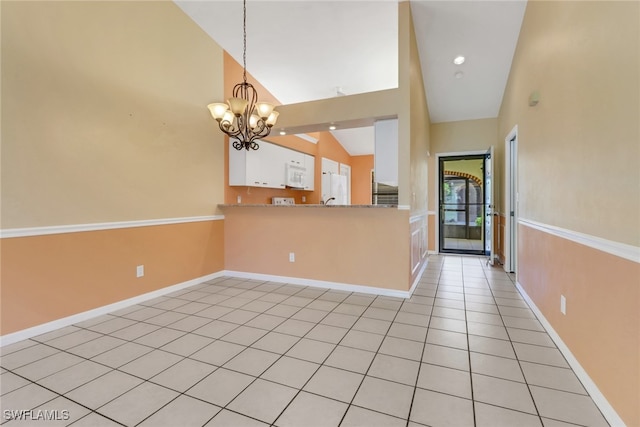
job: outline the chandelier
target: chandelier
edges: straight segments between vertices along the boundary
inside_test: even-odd
[[[233,147],[238,150],[249,149],[257,150],[259,146],[255,140],[267,136],[276,122],[278,114],[271,103],[258,102],[257,90],[247,81],[246,68],[246,0],[243,0],[243,82],[236,84],[233,89],[232,96],[226,103],[213,103],[208,105],[211,114],[218,123],[220,130],[231,138]]]

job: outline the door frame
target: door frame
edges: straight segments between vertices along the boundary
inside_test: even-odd
[[[518,124],[514,127],[505,138],[505,190],[504,194],[505,204],[505,222],[504,243],[503,247],[504,251],[504,270],[509,273],[517,273],[517,255],[518,249],[517,238],[518,216],[519,218],[518,204]],[[513,248],[513,257],[511,252]],[[513,212],[513,217],[510,213]],[[511,142],[513,140],[513,147]],[[512,179],[514,183],[512,186]]]
[[[440,157],[447,157],[469,156],[482,155],[486,155],[486,149],[484,150],[480,150],[457,152],[436,153],[436,187],[435,191],[436,197],[436,211],[435,234],[435,249],[436,253],[441,253],[440,240],[440,186],[441,166]],[[484,198],[484,191],[483,196]]]
[[[489,259],[489,265],[493,266],[496,255],[496,227],[497,197],[496,190],[495,149],[492,144],[486,153],[483,170],[484,174],[484,190],[483,199],[484,207],[485,237],[484,241],[486,254],[488,245]],[[490,164],[490,173],[487,175],[487,164]],[[487,203],[487,189],[489,192],[489,203]],[[486,237],[488,235],[490,240],[487,244]],[[486,184],[489,180],[489,185]]]

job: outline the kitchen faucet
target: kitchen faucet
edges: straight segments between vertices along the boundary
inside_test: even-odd
[[[321,202],[321,204],[328,205],[330,201],[335,200],[335,197],[331,197],[326,200]]]

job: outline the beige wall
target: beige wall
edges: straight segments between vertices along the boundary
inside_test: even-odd
[[[208,116],[207,102],[222,98],[222,50],[172,2],[2,2],[2,228],[12,228],[204,215],[211,215],[223,198],[223,139]]]
[[[401,101],[398,108],[398,204],[409,207],[412,217],[410,232],[410,268],[409,280],[412,284],[417,278],[421,267],[426,261],[428,233],[427,208],[428,194],[428,154],[430,147],[430,121],[422,75],[420,60],[414,28],[410,2],[404,1],[398,4],[398,19],[399,85],[398,90]]]
[[[640,229],[638,222],[640,207],[640,126],[639,43],[640,38],[638,21],[640,2],[555,2],[533,1],[528,6],[500,115],[499,134],[503,140],[516,123],[519,131],[520,202],[519,207],[521,217],[640,247]],[[533,90],[539,91],[540,101],[536,107],[528,107],[528,97]]]
[[[502,140],[514,126],[518,125],[519,211],[521,218],[629,245],[640,246],[638,219],[640,212],[640,130],[638,124],[640,113],[639,24],[640,2],[561,2],[529,1],[499,117],[498,135]],[[630,426],[640,425],[640,323],[638,317],[640,310],[640,273],[637,263],[521,225],[518,252],[518,280],[626,424]],[[536,107],[528,107],[529,94],[539,90],[540,100]],[[559,314],[560,295],[567,296],[567,315]]]
[[[227,270],[292,277],[376,287],[394,290],[408,291],[409,287],[407,271],[409,263],[409,212],[390,208],[291,207],[225,207],[225,266]],[[289,252],[295,253],[295,262],[289,262]]]
[[[410,24],[410,59],[409,63],[410,101],[410,117],[411,123],[410,132],[410,204],[412,212],[423,214],[427,212],[428,198],[428,155],[431,147],[430,140],[430,120],[419,54],[412,19]]]
[[[207,103],[223,97],[222,50],[172,2],[4,2],[0,2],[2,25],[2,166],[2,229],[213,215],[223,199],[223,140],[206,108]],[[6,334],[223,270],[223,220],[27,237],[1,238],[2,334]],[[136,280],[136,265],[145,265],[145,277]]]

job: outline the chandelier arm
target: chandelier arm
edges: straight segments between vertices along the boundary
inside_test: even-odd
[[[232,141],[232,145],[234,149],[238,150],[242,150],[244,148],[244,144],[240,141],[236,139]]]
[[[233,127],[233,124],[227,121],[219,121],[219,126],[222,132],[223,132],[231,137],[235,137],[241,133],[239,129]]]
[[[262,119],[260,119],[257,124],[253,131],[253,135],[251,139],[252,141],[258,138],[262,138],[270,134],[270,128],[267,127]]]

